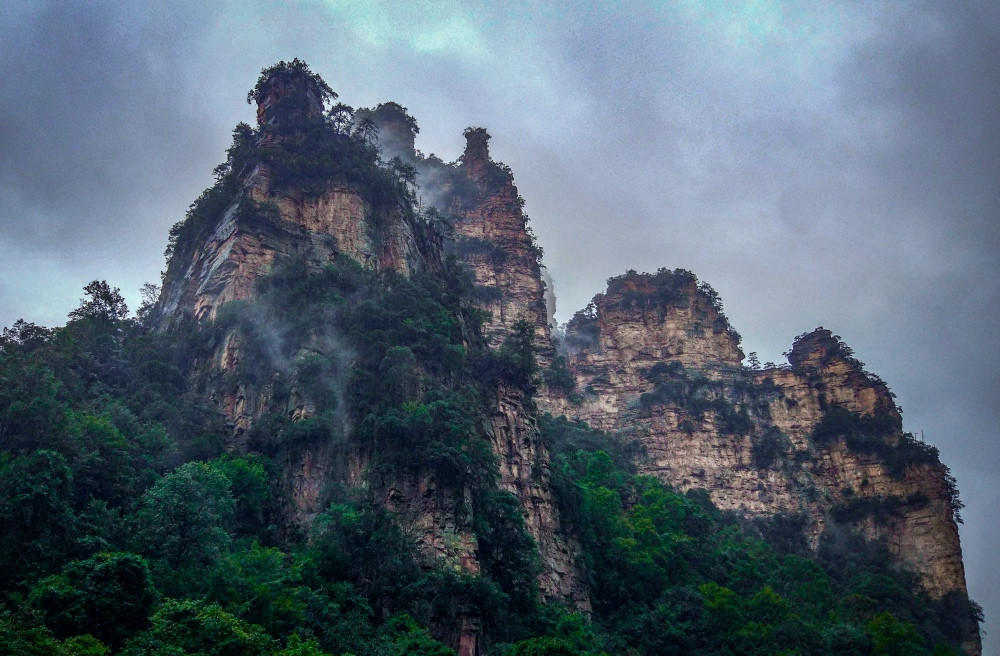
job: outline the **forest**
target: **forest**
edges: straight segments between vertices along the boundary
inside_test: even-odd
[[[844,530],[829,531],[815,554],[802,540],[788,539],[790,516],[755,523],[715,509],[704,490],[679,494],[653,479],[636,475],[631,446],[564,417],[539,418],[560,508],[580,541],[593,604],[591,617],[541,598],[536,584],[537,554],[514,497],[497,489],[494,456],[476,427],[491,389],[506,384],[531,392],[539,377],[528,330],[513,334],[499,350],[474,344],[480,318],[467,302],[472,290],[467,274],[453,261],[442,275],[408,279],[369,272],[347,260],[314,272],[292,261],[261,281],[258,299],[230,307],[214,321],[157,332],[128,312],[119,292],[101,281],[93,283],[65,326],[50,329],[22,322],[4,330],[0,349],[0,518],[4,527],[0,641],[11,654],[447,654],[451,650],[433,636],[459,612],[476,612],[495,654],[949,654],[962,635],[954,621],[959,599],[929,600],[884,549]],[[472,514],[483,567],[480,577],[426,567],[405,528],[360,489],[330,489],[327,506],[306,536],[283,527],[280,470],[290,451],[315,442],[378,445],[368,476],[427,468],[452,484],[473,490]],[[292,367],[318,414],[296,423],[279,413],[261,419],[242,454],[228,451],[221,416],[207,401],[213,388],[233,383],[222,374],[189,376],[230,328],[240,325],[249,337],[246,348],[260,351],[235,375],[247,386],[261,385],[283,367]],[[298,358],[267,343],[296,344],[296,336],[319,325],[352,351]],[[340,412],[355,418],[351,434],[341,434]]]

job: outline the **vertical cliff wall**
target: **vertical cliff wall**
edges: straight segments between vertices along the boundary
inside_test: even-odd
[[[523,206],[509,169],[492,161],[488,149],[489,136],[483,128],[465,130],[466,148],[460,161],[459,174],[465,177],[465,194],[454,194],[448,208],[454,223],[454,237],[448,248],[457,253],[473,272],[476,284],[485,291],[480,305],[491,314],[487,328],[487,334],[492,345],[499,345],[517,321],[526,321],[533,326],[543,363],[552,356],[546,347],[549,341],[549,329],[545,303],[545,287],[541,277],[540,264],[541,253],[529,232]]]
[[[549,454],[540,440],[533,410],[521,391],[505,388],[498,391],[494,413],[488,420],[486,430],[498,459],[501,488],[514,494],[523,505],[527,529],[537,543],[543,566],[540,585],[545,597],[562,600],[571,607],[587,612],[590,608],[590,601],[577,564],[577,547],[568,527],[562,523],[550,484],[548,468]]]
[[[956,523],[954,483],[933,449],[902,432],[902,420],[886,385],[862,366],[830,331],[820,329],[795,340],[787,367],[754,371],[742,367],[738,336],[729,325],[712,290],[698,283],[688,271],[661,271],[654,275],[630,273],[610,280],[608,290],[569,323],[565,341],[576,386],[572,395],[548,390],[542,406],[641,442],[644,452],[638,468],[680,489],[705,488],[719,507],[751,515],[795,514],[804,517],[808,536],[814,545],[831,520],[853,525],[872,539],[884,539],[895,554],[919,575],[924,588],[935,597],[966,590]]]
[[[333,130],[323,111],[324,88],[313,77],[281,75],[260,81],[253,95],[258,104],[258,129],[237,128],[228,163],[219,169],[219,183],[194,205],[186,223],[179,225],[158,308],[161,326],[176,325],[183,317],[214,321],[227,303],[250,300],[259,316],[249,318],[251,330],[236,324],[226,332],[198,375],[216,380],[211,397],[227,422],[228,448],[238,451],[252,448],[250,436],[275,429],[274,439],[293,432],[288,427],[269,429],[264,420],[276,417],[299,423],[317,418],[316,405],[299,391],[300,362],[315,358],[339,360],[338,371],[349,371],[353,357],[345,343],[322,326],[295,342],[275,328],[274,310],[261,300],[257,283],[279,263],[293,259],[311,271],[346,258],[373,272],[394,271],[407,277],[422,271],[440,272],[444,239],[436,227],[394,181],[407,179],[407,170],[388,156],[417,162],[412,140],[417,126],[397,104],[386,104],[381,110],[356,112],[349,133]],[[332,488],[363,489],[395,515],[420,544],[426,565],[469,574],[480,574],[480,549],[473,526],[471,487],[446,480],[431,469],[371,471],[380,458],[367,443],[307,440],[284,447],[282,480],[285,488],[284,517],[288,531],[305,530],[324,508]],[[547,476],[548,454],[539,440],[531,404],[520,390],[502,387],[482,411],[480,432],[496,454],[499,488],[513,494],[524,508],[525,526],[537,544],[542,566],[539,582],[543,594],[586,610],[590,604],[575,563],[575,549],[560,521]],[[445,166],[470,195],[449,205],[452,209],[492,221],[489,238],[503,241],[506,229],[523,257],[509,272],[497,261],[487,282],[513,284],[517,291],[496,306],[497,311],[486,330],[490,343],[499,344],[503,331],[522,318],[537,326],[539,335],[548,335],[537,258],[509,171],[502,181],[488,176],[498,169],[485,152],[459,165]],[[336,160],[337,153],[317,153],[316,132],[331,142],[322,147],[375,148],[386,141],[376,167],[354,180],[348,172],[319,179],[310,168],[312,162]],[[251,333],[279,342],[270,377],[250,386],[241,375],[242,365],[261,356]],[[462,622],[450,639],[463,655],[478,654],[481,629],[475,613],[462,611]],[[353,418],[341,409],[336,416],[338,436],[354,434]],[[467,334],[466,348],[481,348],[473,335]],[[380,176],[390,176],[390,183],[379,183]]]
[[[753,370],[744,367],[739,336],[726,319],[717,294],[688,271],[663,269],[654,274],[629,273],[609,280],[608,289],[569,322],[562,350],[573,386],[544,386],[534,400],[525,390],[501,384],[478,417],[480,435],[495,453],[499,487],[517,497],[544,564],[540,582],[544,594],[585,610],[590,607],[570,529],[562,523],[548,478],[549,456],[539,438],[535,409],[582,420],[642,445],[638,469],[682,490],[705,488],[719,507],[752,516],[792,515],[801,518],[805,536],[815,548],[828,526],[846,524],[887,545],[919,578],[930,595],[966,594],[956,521],[957,499],[953,481],[934,450],[902,432],[901,417],[885,384],[863,368],[836,336],[822,329],[796,339],[785,367]],[[314,271],[345,257],[370,271],[394,271],[406,277],[443,270],[444,251],[467,264],[476,288],[475,304],[489,313],[484,338],[495,349],[525,321],[534,335],[539,364],[543,370],[556,363],[539,257],[510,169],[491,160],[485,129],[467,129],[465,150],[458,163],[448,164],[415,151],[416,122],[393,102],[356,112],[349,122],[323,112],[333,93],[315,77],[283,74],[263,79],[251,95],[258,102],[258,128],[239,127],[217,184],[193,205],[189,218],[173,232],[173,251],[157,310],[162,327],[184,319],[213,320],[227,303],[257,298],[257,282],[280,261],[291,259]],[[419,540],[427,563],[470,574],[481,572],[480,551],[470,513],[472,488],[446,480],[430,468],[372,473],[372,445],[309,443],[289,449],[282,477],[288,491],[285,515],[291,526],[305,527],[322,510],[330,484],[366,489],[376,502],[392,510]],[[355,356],[337,340],[313,333],[282,347],[286,362],[254,386],[239,381],[240,363],[260,356],[248,347],[248,335],[237,326],[228,330],[202,366],[219,380],[212,397],[227,422],[233,451],[247,448],[247,437],[263,415],[274,414],[293,422],[306,422],[320,413],[298,386],[296,362],[318,355],[336,363],[341,376]],[[478,653],[480,630],[475,613],[467,613],[452,637],[463,656]],[[352,418],[341,412],[337,434],[352,434]],[[350,169],[354,154],[370,158],[368,169]],[[464,334],[462,348],[482,347],[476,335]],[[334,146],[351,149],[342,160],[322,149]]]
[[[198,319],[214,317],[221,304],[252,297],[256,280],[281,258],[298,257],[317,267],[330,262],[340,254],[374,270],[392,269],[409,275],[439,258],[440,240],[416,219],[405,203],[384,203],[379,193],[345,175],[334,176],[319,185],[296,184],[299,162],[313,147],[307,126],[324,124],[322,94],[317,82],[306,76],[269,78],[257,92],[259,130],[252,132],[248,126],[230,151],[230,166],[239,169],[223,171],[219,183],[194,204],[188,220],[191,238],[173,250],[158,307],[163,319],[186,313]],[[251,152],[247,157],[233,159],[240,146]],[[282,171],[278,185],[274,182],[276,164]]]
[[[753,516],[794,515],[802,518],[807,539],[815,547],[831,522],[851,525],[873,540],[882,540],[914,572],[930,595],[967,594],[955,514],[957,499],[953,480],[932,449],[902,432],[902,421],[887,385],[864,369],[839,340],[823,329],[796,339],[787,366],[758,372],[744,368],[739,336],[724,316],[718,295],[689,272],[661,270],[651,275],[632,272],[609,280],[608,289],[569,322],[562,349],[575,383],[572,391],[543,386],[537,400],[540,410],[587,421],[593,428],[614,431],[643,446],[639,469],[681,490],[705,488],[719,507]],[[497,290],[482,305],[493,313],[490,338],[497,344],[511,331],[510,317],[525,318],[534,324],[543,367],[551,364],[554,351],[541,319],[544,287],[508,171],[491,169],[485,133],[470,131],[460,169],[480,193],[472,204],[461,204],[461,178],[451,178],[445,197],[454,222],[456,237],[446,248],[460,255],[474,273],[477,285]],[[978,642],[971,638],[966,651],[976,654]]]
[[[902,420],[887,386],[877,377],[864,371],[863,366],[829,331],[819,330],[797,339],[789,354],[789,368],[754,372],[755,381],[772,381],[785,398],[774,398],[769,405],[771,424],[789,438],[795,452],[810,452],[814,456],[808,462],[814,485],[829,496],[829,512],[861,516],[860,524],[869,535],[886,539],[891,549],[919,575],[925,588],[936,598],[954,591],[967,592],[955,514],[957,493],[947,468],[938,461],[936,450],[901,432]],[[866,426],[860,424],[848,414],[868,419]]]
[[[489,135],[481,127],[465,130],[466,147],[457,164],[447,164],[433,156],[426,157],[414,150],[416,123],[399,104],[387,103],[358,113],[376,123],[386,155],[415,164],[421,203],[440,217],[440,227],[447,235],[443,250],[457,257],[468,267],[476,287],[476,306],[489,313],[483,330],[491,348],[500,346],[518,321],[526,321],[533,329],[539,365],[547,367],[554,355],[545,303],[545,286],[541,278],[540,253],[528,229],[528,221],[510,169],[491,160],[488,147]],[[527,528],[537,543],[544,567],[540,583],[545,596],[561,599],[578,608],[589,609],[589,601],[576,564],[576,547],[561,519],[548,482],[548,453],[539,438],[532,405],[521,390],[505,387],[498,391],[492,415],[484,427],[498,457],[502,488],[516,495],[525,510]]]

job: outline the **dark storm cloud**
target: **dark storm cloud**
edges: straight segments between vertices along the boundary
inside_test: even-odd
[[[822,324],[840,335],[897,392],[908,430],[923,431],[957,475],[967,506],[963,540],[972,595],[985,605],[989,620],[1000,610],[1000,570],[993,561],[1000,453],[995,325],[1000,303],[997,263],[1000,190],[1000,6],[993,2],[890,3],[630,3],[621,5],[423,3],[309,2],[288,7],[263,3],[221,4],[25,3],[0,6],[0,68],[6,84],[0,102],[0,324],[20,317],[60,323],[89,279],[105,278],[133,294],[141,282],[156,279],[167,229],[209,182],[236,122],[253,117],[242,98],[262,66],[301,56],[354,107],[394,100],[409,108],[422,127],[416,146],[451,161],[461,153],[463,127],[482,124],[492,133],[492,155],[511,165],[558,292],[557,320],[564,321],[625,268],[687,267],[719,289],[747,350],[778,361],[794,335]]]
[[[204,17],[176,20],[174,16],[131,16],[124,13],[118,3],[83,8],[56,3],[23,12],[8,29],[3,64],[5,91],[0,102],[0,128],[6,156],[0,164],[6,190],[23,203],[48,213],[94,212],[104,205],[108,192],[128,195],[137,178],[136,160],[154,154],[164,160],[164,170],[183,161],[180,153],[190,147],[191,112],[181,107],[175,92],[183,97],[187,83],[182,62],[178,61],[179,34],[192,29]],[[189,142],[171,146],[179,137]]]
[[[914,350],[909,354],[899,353],[890,366],[898,370],[918,400],[908,417],[938,424],[952,461],[985,474],[1000,455],[995,438],[1000,423],[994,403],[1000,351],[992,347],[990,337],[1000,304],[1000,287],[996,264],[1000,249],[1000,129],[1000,66],[994,53],[1000,52],[1000,12],[996,5],[949,4],[916,6],[890,18],[876,36],[859,45],[841,70],[844,110],[858,116],[858,121],[884,125],[881,137],[868,144],[861,175],[871,181],[886,229],[880,232],[900,255],[883,274],[879,308],[899,314],[890,322]],[[862,319],[877,335],[876,312]],[[927,377],[928,365],[938,373]],[[957,415],[941,421],[943,414]]]
[[[127,3],[38,3],[10,3],[0,10],[3,47],[0,68],[5,90],[0,96],[0,219],[4,280],[15,278],[17,269],[35,272],[20,287],[22,291],[45,280],[73,278],[72,283],[46,288],[63,302],[76,299],[87,277],[123,275],[137,286],[141,280],[125,272],[145,267],[146,279],[155,279],[161,263],[149,260],[150,247],[163,247],[163,230],[183,214],[186,203],[177,192],[192,198],[210,175],[210,169],[191,174],[190,163],[204,157],[208,147],[226,139],[207,109],[191,102],[191,88],[202,83],[209,62],[197,60],[199,37],[214,18],[202,3],[174,3],[169,8]],[[5,324],[13,320],[12,290],[5,284],[0,303]],[[33,318],[50,323],[61,318],[54,308],[45,308]],[[38,309],[22,307],[31,296],[24,295],[20,312],[32,316]],[[45,257],[28,257],[43,250]]]

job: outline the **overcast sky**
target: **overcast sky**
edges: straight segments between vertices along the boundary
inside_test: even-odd
[[[998,242],[1000,178],[1000,3],[994,2],[675,2],[582,3],[302,2],[291,8],[264,2],[53,2],[8,0],[0,12],[0,326],[20,318],[60,326],[90,280],[107,279],[136,306],[141,283],[159,281],[168,229],[211,180],[237,122],[255,116],[243,99],[262,68],[283,59],[303,58],[353,107],[393,100],[409,108],[421,127],[417,148],[450,161],[461,155],[463,128],[474,124],[490,130],[493,158],[511,165],[555,284],[560,322],[585,305],[609,278],[627,269],[688,268],[717,288],[747,350],[779,362],[795,335],[821,325],[837,332],[898,395],[906,427],[936,444],[958,479],[966,507],[962,532],[970,590],[987,612],[987,627],[1000,625],[1000,569],[993,557],[1000,540],[1000,385]],[[1000,638],[988,637],[986,654],[1000,652]]]

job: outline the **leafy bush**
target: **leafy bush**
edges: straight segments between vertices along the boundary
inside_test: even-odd
[[[183,601],[167,600],[151,618],[152,627],[131,640],[122,653],[126,656],[170,656],[180,653],[203,654],[207,656],[227,656],[233,654],[269,654],[275,650],[275,641],[258,627],[245,622],[222,609],[218,604],[210,604],[199,601]]]
[[[934,447],[918,441],[909,433],[902,433],[899,417],[886,413],[863,416],[849,411],[841,406],[830,406],[812,432],[811,439],[820,444],[829,444],[836,440],[843,440],[848,449],[856,453],[875,455],[885,463],[891,475],[902,478],[907,467],[918,465],[940,465],[938,450]]]
[[[43,614],[47,626],[51,628],[56,636],[63,639],[89,633],[114,649],[120,648],[126,639],[144,629],[148,623],[148,616],[158,598],[146,562],[136,554],[103,552],[88,559],[68,562],[61,574],[44,578],[32,589],[28,603]]]
[[[790,439],[773,426],[753,438],[751,449],[751,461],[756,469],[768,469],[785,454],[791,445]]]
[[[567,394],[572,393],[575,388],[575,379],[569,367],[567,359],[563,356],[556,356],[549,367],[543,373],[543,380],[548,388],[554,390],[559,390]]]

